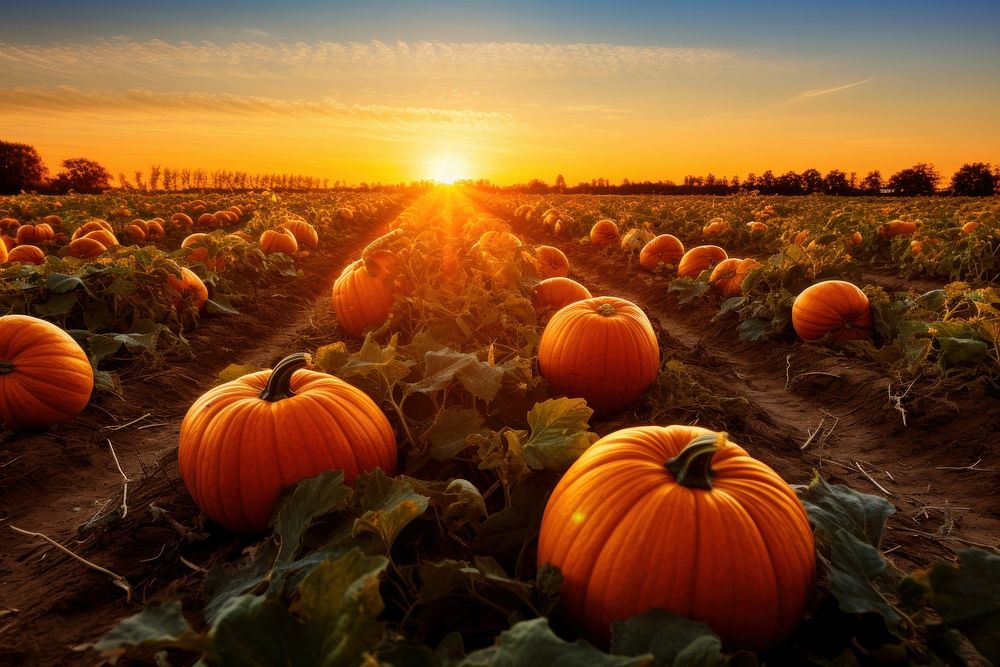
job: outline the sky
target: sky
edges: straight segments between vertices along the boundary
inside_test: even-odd
[[[503,185],[538,178],[551,183],[559,173],[571,184],[596,178],[681,181],[686,174],[727,176],[816,169],[891,173],[920,162],[933,163],[946,178],[964,162],[1000,162],[1000,2],[731,2],[720,0],[698,7],[690,2],[357,2],[109,1],[0,2],[0,140],[33,144],[54,173],[65,158],[88,157],[129,176],[154,164],[174,168],[303,174],[350,184],[481,177]]]

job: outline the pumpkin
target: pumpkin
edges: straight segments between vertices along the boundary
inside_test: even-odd
[[[979,223],[975,221],[970,221],[963,224],[961,228],[961,232],[966,235],[971,234],[978,227]]]
[[[86,238],[96,240],[107,248],[120,244],[115,235],[112,232],[102,229],[89,232],[80,238]]]
[[[8,261],[9,254],[7,248],[6,244],[2,238],[0,238],[0,264]]]
[[[573,235],[572,222],[566,219],[561,218],[558,219],[553,227],[553,235],[558,238],[563,239],[571,239]]]
[[[349,208],[345,207],[338,209],[338,215],[342,220],[349,221],[354,218],[354,212]]]
[[[9,233],[16,233],[16,231],[20,226],[20,222],[16,219],[9,217],[0,218],[0,232]]]
[[[48,223],[40,223],[36,225],[23,225],[18,228],[16,234],[16,240],[17,244],[27,244],[42,243],[53,240],[55,235],[53,228]]]
[[[218,245],[215,239],[206,233],[200,232],[196,232],[185,237],[182,241],[180,247],[183,249],[191,249],[185,258],[189,262],[198,262],[202,263],[211,270],[217,270],[219,265],[219,258],[214,256]]]
[[[650,230],[639,228],[632,228],[626,232],[620,241],[620,249],[627,252],[639,252],[648,242],[654,238],[654,234]]]
[[[564,277],[554,277],[540,281],[534,289],[532,301],[536,310],[540,311],[549,310],[556,311],[572,303],[586,299],[591,299],[592,295],[586,287],[571,279]]]
[[[802,245],[811,235],[809,230],[802,230],[794,233],[791,239],[791,243],[795,245]]]
[[[233,205],[227,210],[236,218],[234,222],[238,222],[244,216],[244,212],[242,208],[238,205]]]
[[[549,209],[542,215],[542,221],[543,225],[549,228],[554,228],[556,224],[559,220],[560,216],[558,211],[554,209]]]
[[[144,234],[148,233],[148,224],[145,220],[137,218],[133,220],[129,223],[129,226],[136,226],[142,230]]]
[[[318,234],[315,228],[309,223],[304,220],[292,219],[284,222],[281,226],[289,230],[295,238],[299,246],[314,248],[318,246]]]
[[[288,230],[283,228],[266,230],[261,234],[259,242],[262,250],[268,254],[281,252],[289,256],[294,255],[298,250],[298,244],[294,235]]]
[[[719,235],[730,231],[730,224],[720,217],[714,217],[703,228],[703,235],[708,236]]]
[[[538,246],[535,250],[535,255],[537,262],[539,277],[543,279],[555,277],[566,277],[569,273],[569,261],[565,254],[557,248],[550,246],[544,245]]]
[[[358,260],[346,266],[334,284],[332,296],[334,310],[341,325],[351,336],[360,337],[366,329],[381,326],[387,319],[394,302],[393,294],[387,283],[389,271],[384,263],[370,257],[368,261]]]
[[[553,491],[543,512],[538,545],[538,564],[552,563],[562,572],[561,601],[571,621],[595,643],[607,645],[611,624],[656,607],[706,623],[719,635],[726,649],[767,649],[787,639],[803,617],[814,588],[816,564],[813,537],[805,510],[791,488],[771,469],[721,434],[695,426],[637,426],[613,432],[593,444],[567,471]]]
[[[858,231],[854,231],[849,239],[849,245],[853,247],[858,247],[862,245],[863,239],[862,234]]]
[[[216,220],[215,216],[211,213],[206,213],[201,214],[197,219],[195,224],[200,228],[211,227],[216,226]]]
[[[729,258],[720,262],[713,270],[709,279],[709,284],[713,286],[723,298],[738,296],[742,295],[742,284],[747,275],[754,269],[762,265],[756,260],[751,258],[745,259]]]
[[[218,226],[223,226],[227,224],[231,224],[237,222],[238,220],[235,215],[227,210],[215,211],[213,215]]]
[[[89,259],[97,257],[106,251],[107,247],[99,241],[93,238],[82,237],[72,241],[66,248],[66,256],[82,259]]]
[[[45,263],[45,253],[41,248],[28,244],[20,245],[12,249],[7,255],[5,261],[3,258],[4,253],[0,251],[0,262],[7,261],[14,263],[21,263],[39,265]]]
[[[539,345],[538,361],[540,374],[547,379],[553,393],[584,398],[590,407],[603,416],[622,410],[637,400],[655,380],[659,369],[660,355],[656,336],[646,315],[638,306],[624,299],[605,296],[574,302],[556,312],[543,331]]]
[[[803,339],[809,341],[819,340],[829,333],[835,341],[864,339],[869,337],[874,322],[872,310],[868,297],[854,284],[839,280],[829,280],[812,285],[801,292],[794,300],[792,310],[792,324],[797,334]]]
[[[110,224],[103,220],[97,219],[93,219],[84,223],[74,231],[71,237],[71,240],[75,240],[84,236],[91,232],[103,230],[113,234],[113,230],[110,225]]]
[[[639,262],[642,268],[651,272],[661,272],[670,267],[676,266],[684,254],[684,247],[682,242],[674,236],[669,234],[663,234],[657,236],[648,242],[640,251]]]
[[[174,307],[179,311],[183,309],[185,295],[190,295],[191,303],[197,310],[201,311],[208,298],[208,290],[201,278],[191,270],[186,267],[180,267],[180,277],[168,273],[167,280],[167,285],[179,294],[173,301]]]
[[[677,273],[679,277],[696,278],[705,270],[728,258],[726,251],[721,247],[713,245],[701,245],[688,250],[680,260]]]
[[[147,232],[143,228],[133,223],[128,226],[124,231],[124,234],[132,241],[137,244],[141,243],[145,241]]]
[[[885,238],[891,238],[902,235],[911,235],[917,230],[917,223],[915,222],[896,219],[889,222],[879,227],[878,231],[879,235]]]
[[[59,215],[52,214],[45,216],[41,221],[51,226],[55,230],[62,229],[63,223],[62,219]]]
[[[620,232],[618,226],[613,220],[607,219],[603,219],[596,222],[592,227],[590,233],[590,239],[592,244],[597,247],[605,247],[617,243],[620,238]]]
[[[301,368],[310,362],[307,354],[293,354],[280,361],[273,370],[252,373],[209,390],[190,407],[181,425],[178,458],[180,475],[195,502],[210,518],[230,530],[247,533],[265,532],[274,505],[284,488],[327,470],[343,469],[346,482],[351,482],[358,474],[380,468],[390,474],[396,472],[397,448],[393,431],[383,412],[363,391],[331,375]]]
[[[194,223],[191,217],[184,213],[179,212],[173,214],[170,219],[171,223],[171,226],[187,229],[191,228]]]
[[[24,315],[7,315],[0,318],[0,420],[9,429],[40,428],[70,421],[86,407],[94,386],[93,369],[85,353],[71,336],[59,327],[47,321]]]

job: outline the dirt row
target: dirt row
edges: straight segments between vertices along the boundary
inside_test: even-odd
[[[704,404],[680,416],[700,415],[703,426],[729,432],[732,438],[770,465],[792,484],[807,484],[816,469],[828,480],[888,499],[898,510],[890,520],[883,547],[901,567],[923,566],[972,546],[1000,548],[1000,462],[1000,401],[994,396],[922,396],[923,387],[892,380],[874,363],[792,337],[753,344],[738,340],[734,315],[713,321],[718,304],[680,304],[668,289],[669,279],[639,270],[637,257],[625,262],[618,248],[603,251],[583,243],[558,241],[523,229],[519,232],[531,242],[558,246],[570,259],[572,277],[588,287],[594,295],[615,295],[641,305],[657,331],[664,356],[681,362],[702,391],[690,399]],[[606,428],[676,417],[678,411],[655,404],[656,397],[648,397],[647,404]]]
[[[147,373],[133,372],[125,376],[120,397],[99,393],[85,412],[72,422],[39,434],[15,436],[0,444],[0,532],[5,546],[0,550],[0,665],[96,664],[99,659],[95,652],[76,646],[95,641],[121,618],[137,612],[148,599],[200,596],[201,571],[217,559],[233,557],[250,542],[217,530],[206,540],[199,522],[203,519],[184,488],[177,471],[176,450],[181,420],[194,400],[216,381],[219,372],[232,363],[266,368],[290,352],[309,351],[344,336],[331,310],[330,287],[346,263],[358,257],[365,245],[384,231],[384,226],[367,230],[343,245],[323,244],[315,254],[297,262],[304,276],[266,290],[237,316],[207,316],[187,337],[195,354],[193,360],[170,360],[161,368]],[[85,567],[40,539],[14,533],[10,526],[47,535],[88,560],[126,578],[132,588],[131,599],[106,576]]]

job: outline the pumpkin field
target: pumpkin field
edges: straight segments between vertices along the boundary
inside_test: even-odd
[[[1000,665],[1000,198],[526,194],[444,185],[351,191],[0,196],[0,664],[19,665],[846,665]]]

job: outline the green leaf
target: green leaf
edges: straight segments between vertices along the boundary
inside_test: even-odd
[[[33,304],[32,309],[33,313],[39,316],[50,317],[54,317],[68,314],[78,302],[78,295],[74,292],[70,291],[65,293],[51,295],[47,301],[41,303]]]
[[[492,401],[499,391],[504,373],[503,369],[479,360],[475,353],[463,353],[447,349],[426,352],[423,359],[424,368],[423,377],[419,382],[407,384],[405,389],[409,392],[431,393],[442,390],[457,379],[467,391],[478,398],[488,402]]]
[[[876,579],[887,569],[887,561],[877,549],[851,535],[845,530],[841,529],[826,540],[830,550],[830,567],[828,573],[831,594],[837,599],[839,608],[846,613],[865,613],[872,612],[880,614],[890,627],[898,625],[902,619],[900,615],[888,602],[876,584]]]
[[[94,644],[94,648],[109,658],[151,659],[157,652],[167,648],[175,648],[199,652],[204,652],[209,644],[208,639],[194,632],[182,612],[181,601],[171,601],[160,605],[152,605],[145,608],[139,613],[125,619],[109,631]]]
[[[938,561],[931,567],[927,575],[932,591],[930,604],[940,615],[945,625],[963,633],[983,656],[995,664],[1000,664],[1000,556],[983,550],[969,549],[960,552],[958,565]]]
[[[537,537],[547,498],[558,477],[553,473],[534,473],[516,484],[511,491],[511,504],[490,516],[478,526],[476,541],[473,545],[474,552],[482,554],[488,554],[502,560],[509,557],[515,558],[522,553],[532,551],[524,546]]]
[[[689,619],[661,609],[653,609],[623,621],[613,623],[611,629],[611,653],[616,655],[635,656],[650,654],[654,656],[653,666],[668,667],[672,665],[703,665],[714,666],[724,659],[720,640],[707,624]]]
[[[522,455],[526,463],[532,468],[559,471],[565,470],[600,437],[589,430],[589,420],[593,413],[584,399],[563,397],[538,403],[528,412],[528,419],[531,435],[522,447]]]
[[[710,285],[706,282],[684,277],[675,279],[670,282],[669,291],[678,294],[678,304],[685,304],[705,296],[710,290]]]
[[[939,336],[935,338],[941,346],[941,362],[944,367],[950,367],[958,365],[976,365],[988,360],[990,347],[985,342],[974,339]]]
[[[322,371],[329,374],[339,376],[343,367],[347,362],[351,355],[346,345],[343,341],[336,341],[336,342],[323,346],[317,349],[313,356],[313,364]]]
[[[379,591],[380,578],[389,562],[386,558],[366,556],[354,549],[335,561],[326,561],[314,569],[302,580],[297,589],[297,599],[288,608],[275,596],[241,596],[230,601],[222,611],[213,631],[214,642],[212,663],[239,665],[286,665],[292,667],[360,665],[365,654],[373,649],[383,628],[376,618],[384,606]]]
[[[83,280],[77,276],[65,275],[63,274],[53,273],[48,276],[46,283],[46,288],[51,292],[57,294],[61,294],[69,292],[79,287],[84,286]]]
[[[848,534],[876,548],[880,546],[882,535],[887,519],[895,510],[889,502],[882,498],[862,493],[843,485],[830,485],[817,474],[806,489],[800,493],[801,500],[817,533],[831,536],[841,529],[845,530]]]
[[[354,522],[353,535],[357,536],[366,533],[373,535],[384,553],[388,553],[400,532],[411,522],[425,512],[429,505],[429,498],[414,491],[413,486],[403,479],[390,479],[380,469],[359,477],[358,486],[364,488],[361,500],[362,508],[367,510]]]
[[[484,667],[501,665],[507,667],[534,667],[541,664],[550,667],[633,667],[653,665],[652,655],[630,657],[609,655],[581,640],[570,644],[554,634],[545,618],[538,618],[518,623],[500,635],[495,646],[470,653],[460,664],[461,667]]]
[[[426,435],[430,444],[429,454],[437,460],[442,461],[453,457],[469,446],[466,438],[471,434],[483,432],[484,420],[479,410],[468,408],[462,408],[451,406],[440,413]]]
[[[759,341],[774,333],[773,320],[759,317],[752,317],[740,323],[737,327],[737,329],[740,340],[749,341]]]

